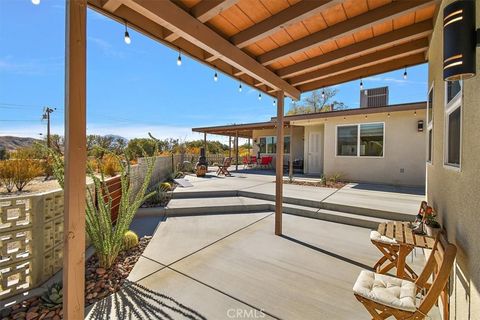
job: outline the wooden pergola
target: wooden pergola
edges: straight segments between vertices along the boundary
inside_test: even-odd
[[[65,181],[64,315],[69,319],[82,319],[84,311],[85,187],[83,182],[86,164],[86,13],[87,6],[222,73],[277,99],[277,129],[275,234],[282,234],[283,132],[284,96],[298,99],[303,92],[415,65],[426,62],[429,40],[439,1],[425,0],[204,0],[68,0],[66,14],[66,48]]]

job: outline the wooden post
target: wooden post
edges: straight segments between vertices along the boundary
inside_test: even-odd
[[[65,171],[64,194],[64,221],[63,278],[63,311],[65,319],[84,319],[85,253],[85,213],[86,183],[86,60],[86,13],[87,5],[86,0],[71,0],[66,2],[66,15],[65,98]]]
[[[293,159],[294,161],[293,152],[293,125],[290,125],[290,141],[289,160],[289,179],[291,180],[293,177]]]
[[[282,224],[283,202],[283,168],[284,126],[284,92],[279,90],[276,94],[277,98],[277,129],[276,164],[276,182],[275,205],[275,235],[282,235]]]
[[[238,171],[239,154],[238,136],[238,131],[236,131],[235,142],[234,141],[235,145],[236,162],[236,171]]]
[[[208,150],[207,145],[207,134],[205,131],[204,136],[204,142],[205,156],[207,155],[207,148]]]
[[[231,141],[231,136],[229,136],[229,155],[230,159],[232,156]]]
[[[251,138],[248,138],[248,155],[250,158],[251,154]]]

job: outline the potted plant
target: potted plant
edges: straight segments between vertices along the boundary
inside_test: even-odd
[[[428,215],[425,222],[425,227],[427,235],[431,237],[436,237],[436,236],[441,229],[441,227],[438,221],[436,221],[436,216],[432,214],[433,215]]]

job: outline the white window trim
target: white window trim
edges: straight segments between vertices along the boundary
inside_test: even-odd
[[[426,151],[427,159],[426,163],[429,165],[433,165],[434,155],[434,134],[433,130],[434,122],[434,112],[433,107],[434,103],[433,102],[435,98],[434,84],[433,80],[430,88],[427,93],[427,108],[426,112],[427,116],[427,133],[426,137],[427,143],[427,149]],[[429,101],[430,93],[432,93],[432,119],[429,119],[429,111],[430,105]],[[429,143],[429,137],[430,129],[432,132],[432,137],[431,146]],[[431,152],[431,158],[429,161],[428,157],[428,153]]]
[[[443,167],[450,170],[459,172],[461,171],[462,157],[462,146],[463,134],[462,136],[463,128],[463,112],[462,108],[463,100],[463,82],[461,79],[460,82],[461,89],[457,94],[451,101],[447,103],[447,89],[448,84],[449,83],[445,82],[445,98],[444,121],[444,132],[443,141],[444,139],[443,148],[444,149],[443,156]],[[449,115],[458,109],[460,107],[460,135],[459,158],[459,164],[454,164],[448,163],[448,133],[449,128],[448,124],[449,120]]]
[[[277,138],[277,136],[275,135],[269,135],[267,136],[258,136],[258,140],[259,142],[261,138],[265,138],[267,142],[265,148],[266,152],[268,150],[268,138],[274,137]],[[276,155],[276,153],[273,153],[265,152],[260,154],[267,155]],[[289,155],[290,153],[290,149],[288,153],[284,150],[283,152],[285,155]],[[290,135],[284,135],[284,139],[286,137],[290,137]],[[292,141],[290,139],[290,148],[291,150],[291,145]],[[260,152],[260,147],[259,150]],[[276,145],[276,142],[275,143]]]
[[[340,124],[336,125],[335,128],[335,157],[342,158],[369,158],[378,159],[385,158],[385,153],[386,129],[385,122],[360,122],[362,123]],[[361,156],[360,153],[360,126],[362,125],[366,125],[368,124],[382,124],[383,126],[383,145],[382,156]],[[357,155],[338,155],[338,127],[347,127],[349,126],[357,126]]]

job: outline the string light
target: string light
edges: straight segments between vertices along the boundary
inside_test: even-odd
[[[403,79],[406,80],[407,80],[407,67],[405,67],[405,70],[403,75]]]
[[[258,95],[258,100],[261,100],[262,97],[260,92]]]
[[[277,105],[276,104],[276,100],[273,100],[273,106]]]
[[[415,112],[414,110],[414,116],[418,115],[417,114],[416,110]]]
[[[360,84],[360,90],[363,90],[364,86],[363,85],[363,79],[361,79]]]
[[[322,89],[322,99],[325,99],[325,91],[326,90]]]
[[[242,92],[242,85],[240,82],[238,89],[239,92]]]
[[[177,66],[181,66],[182,64],[181,51],[179,51],[177,61]]]
[[[125,29],[124,40],[126,44],[130,44],[131,43],[131,39],[128,32],[127,27],[127,23],[125,20]]]
[[[218,75],[216,70],[214,76],[214,81],[217,82],[218,80]]]
[[[31,4],[38,5],[40,4],[40,0],[32,0],[31,2],[33,3]]]
[[[388,112],[387,117],[390,117],[390,113],[389,114]]]
[[[365,119],[369,118],[367,117],[369,116],[365,115]]]

